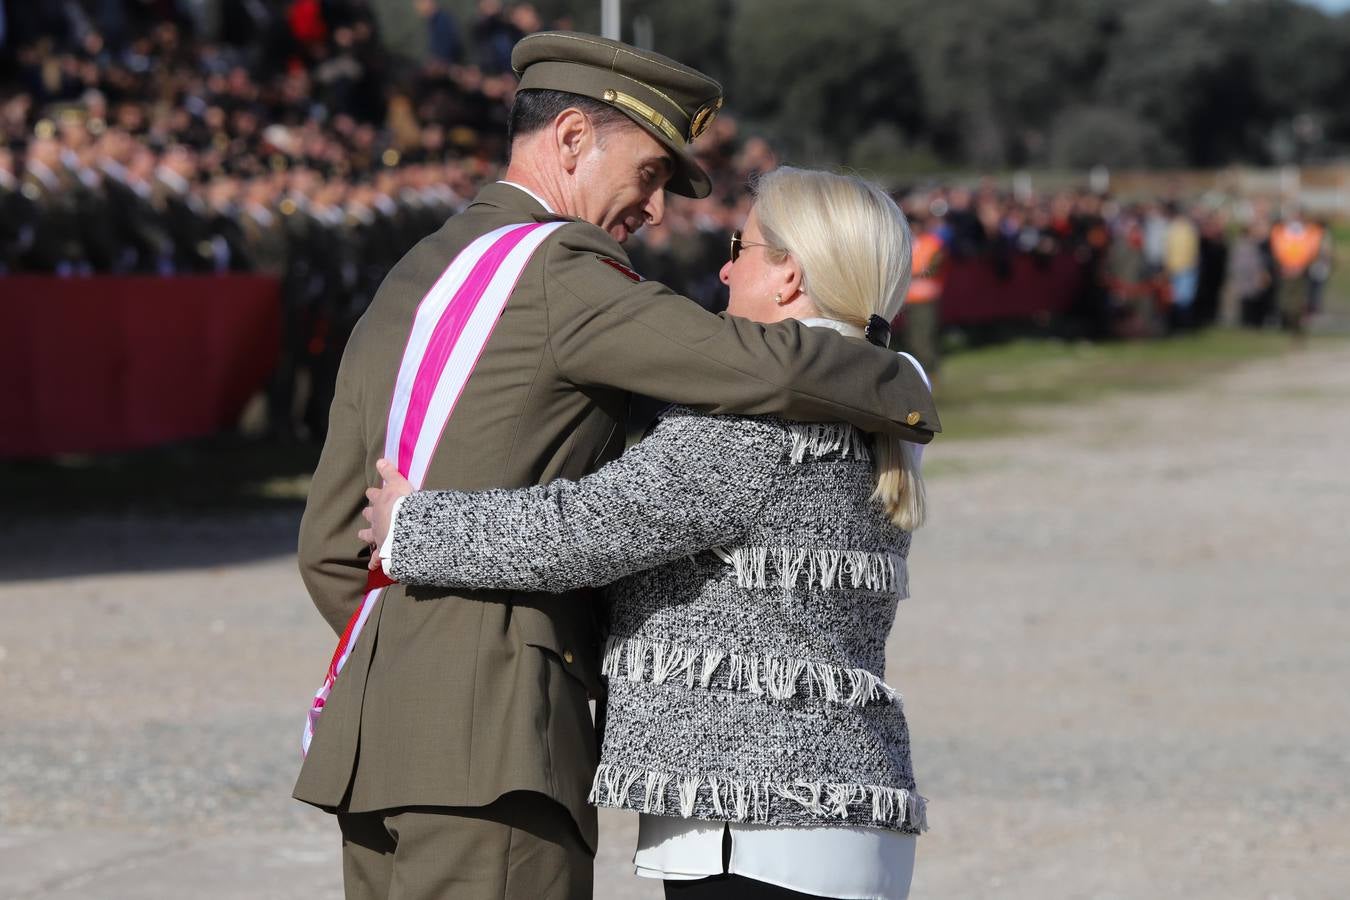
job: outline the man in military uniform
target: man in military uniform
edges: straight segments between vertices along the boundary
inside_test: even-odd
[[[505,181],[487,185],[464,212],[452,218],[395,265],[351,337],[342,364],[325,444],[301,527],[299,557],[305,584],[328,623],[340,632],[361,603],[370,552],[354,538],[382,450],[391,396],[417,306],[470,242],[510,225],[562,222],[528,259],[428,461],[423,487],[441,489],[515,488],[588,474],[623,446],[622,421],[633,391],[715,412],[782,415],[805,420],[845,420],[926,443],[939,427],[929,393],[913,367],[894,354],[792,321],[769,326],[717,316],[630,271],[621,242],[644,224],[661,221],[665,189],[691,197],[707,196],[711,184],[688,148],[722,104],[718,83],[672,60],[588,35],[543,32],[522,39],[512,59],[521,80],[511,125],[511,158]],[[589,898],[597,829],[595,811],[586,803],[598,752],[587,698],[601,693],[594,611],[586,597],[394,586],[371,607],[323,706],[295,791],[296,798],[337,813],[344,840],[344,872],[349,898]]]
[[[22,258],[32,240],[36,210],[31,200],[22,193],[13,151],[6,145],[0,143],[0,275],[20,270]]]
[[[287,257],[286,235],[283,224],[272,206],[274,188],[267,180],[259,178],[250,182],[245,189],[240,224],[248,258],[253,271],[280,279],[285,272]]]
[[[23,263],[27,270],[65,275],[76,274],[87,268],[88,264],[81,236],[78,212],[71,177],[61,161],[61,147],[54,137],[54,125],[45,119],[37,124],[34,140],[29,144],[21,192],[34,209],[32,237],[28,242]]]
[[[164,220],[173,248],[173,265],[177,273],[186,274],[210,272],[214,267],[208,227],[207,208],[193,188],[197,173],[197,163],[194,153],[184,145],[173,145],[166,150],[155,173],[153,204]]]
[[[121,129],[109,128],[100,136],[98,144],[99,155],[98,164],[102,187],[105,194],[108,226],[120,240],[121,248],[112,270],[119,273],[156,271],[160,258],[169,256],[168,237],[157,224],[157,216],[147,193],[144,198],[133,183],[130,167],[138,146],[132,137]]]

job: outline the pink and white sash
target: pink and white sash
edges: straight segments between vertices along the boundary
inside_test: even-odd
[[[566,222],[504,226],[478,238],[456,256],[418,305],[393,391],[383,452],[416,489],[420,489],[444,428],[527,263],[549,235]],[[308,752],[319,717],[335,683],[385,587],[369,588],[340,638],[323,683],[312,701],[302,737],[302,754]]]

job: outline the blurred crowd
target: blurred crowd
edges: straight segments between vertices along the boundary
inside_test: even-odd
[[[9,271],[145,273],[256,271],[281,274],[289,267],[296,285],[333,265],[323,257],[342,247],[341,293],[368,294],[371,279],[473,195],[479,183],[493,176],[504,151],[506,116],[514,91],[508,52],[525,27],[540,27],[528,6],[507,12],[485,0],[474,29],[487,47],[472,61],[447,48],[446,16],[429,0],[420,3],[434,55],[416,65],[387,54],[366,0],[221,1],[212,40],[203,40],[202,4],[169,0],[65,0],[51,3],[5,4],[0,87],[0,266]]]
[[[501,173],[515,80],[508,61],[516,40],[543,27],[571,28],[566,20],[545,23],[531,4],[480,0],[473,21],[463,23],[434,0],[408,0],[423,28],[424,50],[415,60],[389,53],[366,0],[0,0],[0,271],[69,275],[255,272],[277,277],[282,285],[285,341],[271,400],[273,428],[283,434],[322,435],[333,376],[347,334],[393,263]],[[1087,273],[1075,304],[1076,321],[1093,337],[1149,335],[1202,326],[1214,320],[1225,280],[1239,292],[1244,324],[1297,323],[1316,304],[1330,267],[1330,231],[1292,216],[1275,223],[1268,208],[1252,207],[1232,221],[1227,210],[1159,202],[1123,203],[1086,191],[1037,196],[981,184],[910,187],[898,193],[916,233],[916,265],[905,342],[935,371],[943,267],[979,260],[1010,278],[1016,254],[1043,260],[1072,253]],[[630,249],[636,269],[715,310],[726,301],[717,273],[726,258],[727,236],[749,212],[748,182],[779,164],[766,140],[741,134],[736,119],[723,114],[695,146],[716,187],[702,202],[671,198],[664,227],[645,230]]]
[[[1332,270],[1334,250],[1329,223],[1305,217],[1295,204],[1225,197],[1187,203],[1178,198],[1120,199],[1085,189],[1041,194],[1001,190],[989,179],[973,187],[945,185],[907,190],[899,195],[915,234],[915,283],[908,300],[912,308],[941,299],[943,267],[981,261],[1005,279],[1013,276],[1013,259],[1019,255],[1044,264],[1065,253],[1080,263],[1082,276],[1073,299],[1072,325],[1079,334],[1096,339],[1161,336],[1206,327],[1220,320],[1253,328],[1278,327],[1300,335],[1319,308]]]

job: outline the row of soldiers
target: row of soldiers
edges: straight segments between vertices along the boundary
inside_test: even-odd
[[[50,134],[36,136],[22,156],[0,146],[0,273],[195,275],[248,272],[276,277],[281,283],[284,336],[279,369],[270,392],[270,425],[280,436],[323,435],[335,369],[346,337],[390,268],[420,239],[434,231],[472,197],[482,177],[463,163],[434,162],[384,167],[369,178],[354,180],[326,177],[328,173],[304,163],[280,165],[267,175],[249,178],[222,175],[201,179],[194,150],[176,145],[159,150],[111,128],[86,146],[73,146]]]
[[[121,132],[110,131],[85,150],[73,151],[51,137],[36,137],[22,158],[11,149],[0,146],[0,271],[63,274],[196,274],[250,271],[281,276],[340,250],[343,263],[354,268],[344,279],[348,290],[359,290],[367,268],[382,273],[419,239],[435,229],[473,194],[480,179],[459,163],[431,162],[381,170],[372,177],[353,181],[332,178],[305,163],[280,165],[268,175],[250,178],[225,175],[199,179],[194,151],[179,145],[157,151]],[[321,242],[308,239],[316,233],[326,233]]]

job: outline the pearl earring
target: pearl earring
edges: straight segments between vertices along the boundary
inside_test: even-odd
[[[776,292],[775,295],[774,300],[777,305],[784,305],[783,297],[781,292]]]

